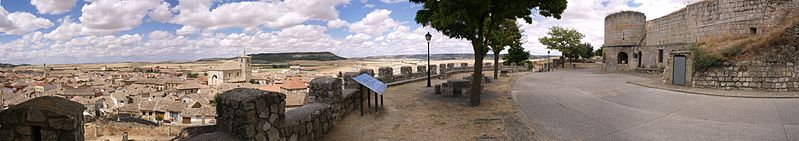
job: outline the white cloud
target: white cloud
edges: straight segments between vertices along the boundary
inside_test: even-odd
[[[360,21],[353,23],[349,25],[349,30],[356,33],[364,33],[372,35],[377,35],[382,34],[396,27],[401,25],[390,17],[391,11],[384,9],[377,9],[368,14]]]
[[[129,30],[140,25],[147,12],[159,5],[162,0],[95,0],[83,6],[82,10],[82,14],[79,18],[81,24],[87,28],[101,30],[114,31],[120,31]]]
[[[45,14],[62,14],[67,12],[71,10],[76,4],[77,0],[31,0],[30,2],[38,11],[38,13]]]
[[[379,0],[384,3],[388,3],[390,4],[404,2],[408,2],[408,0]]]
[[[199,32],[199,29],[192,26],[187,26],[185,25],[180,28],[181,29],[176,30],[176,34],[181,35],[188,35],[195,34]]]
[[[339,19],[334,20],[328,21],[327,26],[329,28],[340,28],[347,25],[348,23],[346,21]]]
[[[50,27],[54,24],[48,20],[34,15],[26,12],[14,12],[9,14],[5,9],[0,9],[0,32],[8,34],[24,35],[40,29]]]
[[[149,15],[153,20],[161,22],[167,22],[172,18],[172,14],[169,8],[170,6],[170,4],[166,2],[163,2],[160,4],[155,8],[151,11],[150,11]]]
[[[347,3],[350,0],[297,0],[275,1],[256,1],[246,2],[224,3],[213,9],[210,8],[214,1],[206,0],[181,0],[176,7],[180,14],[176,15],[172,21],[173,23],[185,25],[190,25],[194,27],[213,30],[227,28],[251,28],[261,26],[265,26],[271,28],[285,28],[301,24],[306,21],[314,19],[319,20],[334,20],[338,19],[338,12],[335,8],[336,5]]]

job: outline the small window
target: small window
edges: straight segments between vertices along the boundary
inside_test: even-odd
[[[753,27],[751,27],[750,30],[750,34],[752,35],[756,35],[757,33],[757,28]]]
[[[658,52],[659,57],[658,55],[658,61],[659,63],[663,63],[663,58],[664,52],[663,54],[663,49],[659,49]]]

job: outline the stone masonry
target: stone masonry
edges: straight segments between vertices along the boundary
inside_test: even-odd
[[[691,85],[695,87],[714,88],[728,89],[749,90],[755,89],[771,91],[799,91],[799,65],[795,65],[794,63],[772,63],[757,61],[745,61],[732,64],[725,64],[726,66],[700,73],[694,76]]]
[[[85,108],[82,104],[58,97],[48,96],[35,98],[11,107],[0,112],[0,140],[5,141],[17,141],[40,140],[53,141],[57,140],[74,141],[80,141],[84,140],[83,117],[83,112]]]
[[[280,93],[264,91],[253,89],[237,88],[225,92],[218,96],[217,101],[217,122],[216,126],[218,130],[225,132],[236,138],[244,140],[276,141],[282,138],[279,128],[283,126],[285,118],[284,110],[285,108],[285,95]]]
[[[378,70],[378,79],[382,81],[390,81],[392,80],[394,76],[393,75],[393,68],[389,67],[380,67]]]

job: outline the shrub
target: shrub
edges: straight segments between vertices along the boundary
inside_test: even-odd
[[[722,58],[709,53],[705,51],[700,48],[695,46],[696,47],[692,47],[692,51],[694,55],[695,59],[694,60],[694,67],[697,72],[704,72],[708,70],[713,68],[720,67],[722,64],[723,60]]]

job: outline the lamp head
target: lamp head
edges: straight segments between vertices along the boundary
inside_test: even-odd
[[[431,40],[432,36],[429,32],[425,35],[426,40],[429,42]]]

